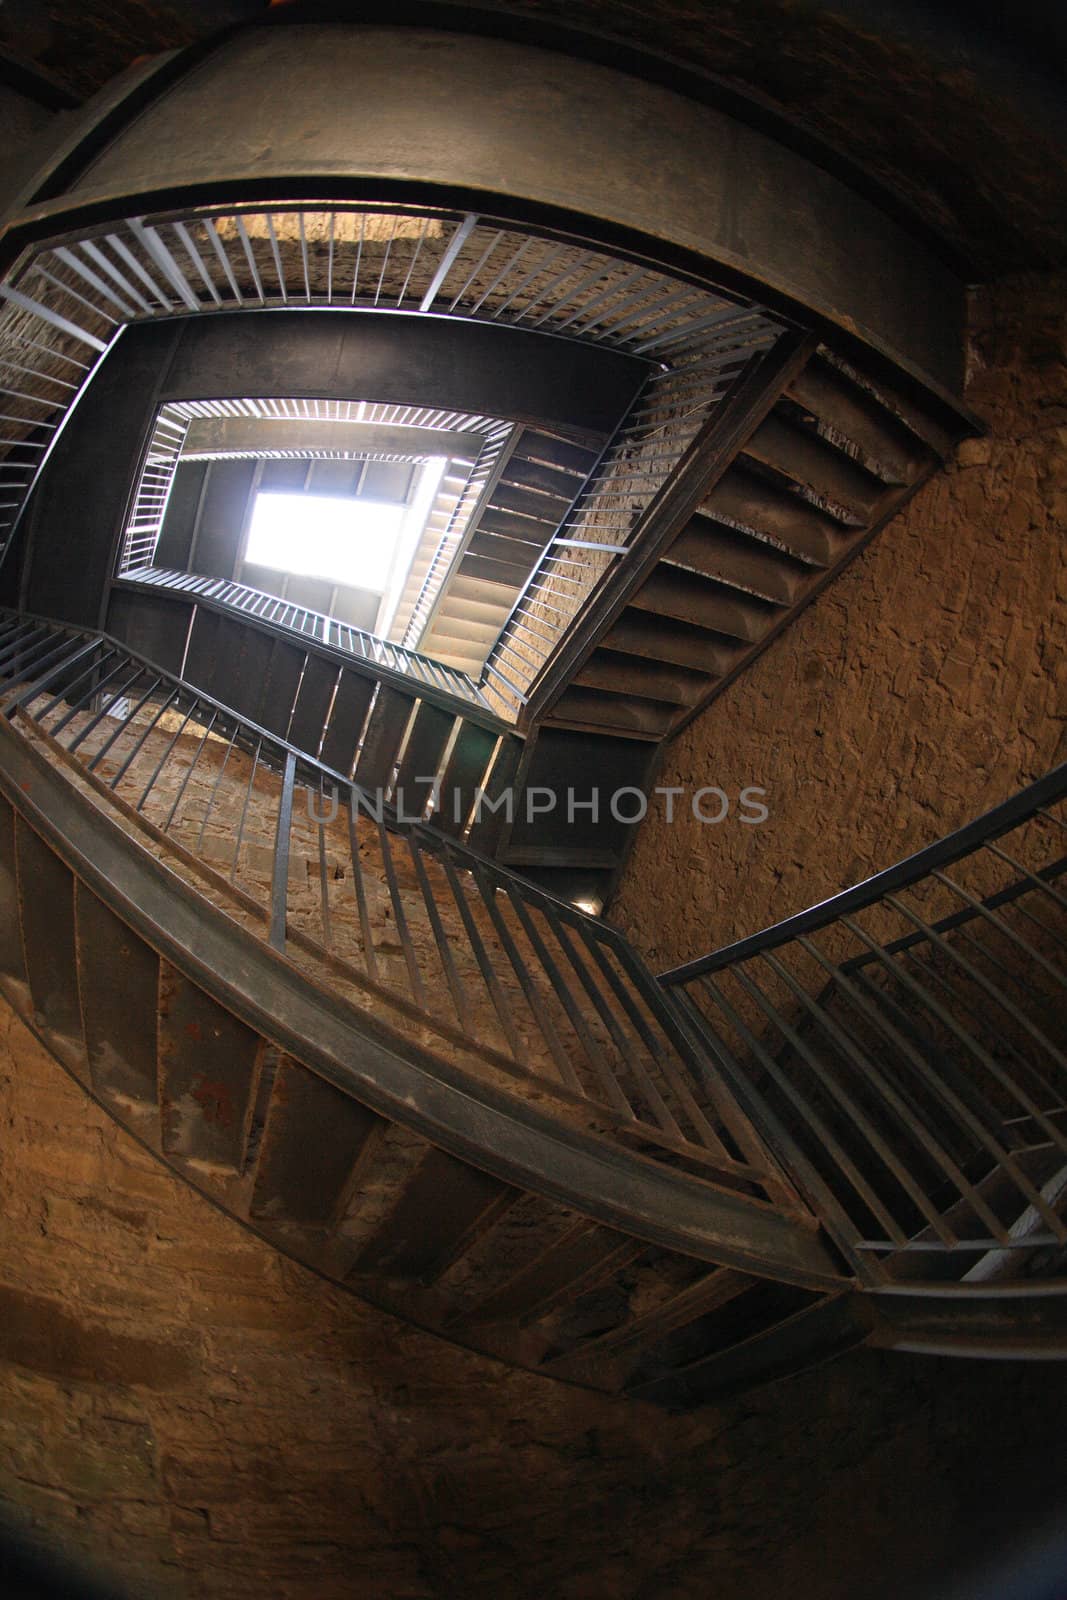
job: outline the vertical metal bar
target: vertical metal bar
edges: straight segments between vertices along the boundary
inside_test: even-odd
[[[468,997],[454,959],[422,854],[413,833],[408,832],[406,839],[446,979],[461,1027],[468,1033],[472,1031],[472,1021]]]
[[[181,222],[175,222],[173,226],[187,254],[216,305],[222,305],[221,297],[185,224]]]
[[[88,763],[88,771],[95,771],[96,767],[130,725],[140,711],[164,681],[159,677],[155,677],[151,682],[148,689],[140,698],[122,725],[108,737]]]
[[[42,303],[34,300],[8,285],[0,283],[0,296],[48,323],[101,353],[107,351],[107,344]]]
[[[117,692],[111,693],[106,702],[69,744],[68,749],[72,754],[96,728],[105,716],[109,714],[110,707],[123,697],[141,675],[142,669],[140,664],[136,664],[133,672],[125,678],[121,688]],[[131,664],[128,656],[122,664],[123,668]],[[98,687],[98,693],[103,694],[103,686]]]
[[[462,248],[479,222],[476,214],[468,214],[458,226],[443,254],[429,286],[419,306],[419,311],[425,313],[430,310]]]
[[[254,255],[250,238],[241,213],[235,213],[234,219],[253,281],[257,296],[261,304],[267,304],[262,283]]]
[[[517,1065],[525,1069],[528,1065],[506,998],[500,985],[493,961],[487,952],[454,865],[450,851],[446,845],[440,857],[456,905],[459,912],[476,961],[513,1058]]]
[[[838,1104],[868,1146],[946,1244],[951,1243],[952,1236],[942,1223],[939,1212],[908,1170],[903,1161],[849,1090],[827,1069],[824,1056],[808,1047],[797,1028],[788,1023],[754,980],[737,968],[731,969],[736,980],[809,1067],[825,1093]],[[799,1089],[775,1062],[772,1079],[804,1117],[857,1194],[886,1231],[888,1238],[901,1247],[908,1239],[865,1176],[821,1120],[808,1109]],[[762,958],[803,1005],[840,1051],[863,1071],[864,1058],[827,1011],[809,996],[781,961],[766,951]],[[758,1056],[765,1068],[764,1051]]]
[[[147,725],[127,756],[111,780],[109,786],[115,790],[140,752],[148,738],[164,714],[176,701],[180,692],[176,686],[160,704],[155,715]]]
[[[567,982],[532,921],[520,895],[508,884],[507,893],[526,936],[566,1013],[594,1075],[606,1094],[608,1102],[627,1120],[635,1120],[632,1108],[613,1074],[603,1061],[589,1030],[587,1021]],[[486,879],[481,869],[475,866],[474,873],[482,888],[483,896],[486,892]]]
[[[562,1081],[577,1095],[584,1099],[590,1098],[572,1063],[569,1052],[559,1035],[545,1003],[546,997],[539,989],[499,908],[492,880],[476,869],[472,874],[486,909],[517,978],[532,1016],[548,1047]]]
[[[859,1229],[823,1176],[797,1142],[793,1129],[785,1125],[701,1008],[695,1004],[688,984],[677,989],[676,996],[683,1014],[692,1017],[695,1031],[703,1040],[725,1084],[731,1088],[741,1112],[777,1154],[785,1169],[795,1175],[807,1193],[819,1216],[857,1269],[862,1272],[868,1265],[854,1247],[861,1238]],[[789,1099],[795,1099],[795,1109],[814,1127],[810,1108],[788,1083],[779,1081],[776,1075],[774,1080]],[[697,979],[715,1008],[719,1009],[719,1001],[713,983],[705,976]]]
[[[353,885],[356,898],[368,976],[377,981],[378,975],[377,959],[374,947],[362,867],[360,860],[360,849],[355,814],[355,792],[350,788],[347,809],[347,820],[353,875]]]
[[[270,931],[269,940],[272,947],[280,951],[285,949],[290,842],[296,763],[296,754],[287,750],[277,819],[272,878]]]
[[[635,1052],[632,1041],[626,1035],[600,987],[589,972],[580,954],[572,945],[562,921],[551,906],[544,904],[541,909],[559,948],[586,991],[639,1092],[646,1097],[661,1128],[681,1140],[686,1137],[656,1085]]]
[[[946,1028],[981,1065],[994,1080],[1035,1118],[1042,1120],[1042,1113],[1013,1077],[1002,1068],[988,1051],[929,992],[925,984],[901,969],[852,917],[843,917],[842,922],[874,953],[876,961]],[[1019,1182],[1025,1182],[1024,1175],[1017,1172],[1006,1151],[998,1151],[990,1144],[1004,1168]],[[976,1087],[966,1074],[960,1074],[959,1094],[962,1101],[976,1094]],[[985,1101],[984,1112],[1000,1121],[1000,1115]],[[1054,1140],[1058,1136],[1052,1125],[1042,1122]],[[948,1064],[942,1059],[943,1072]]]
[[[288,304],[288,295],[285,283],[278,242],[271,214],[266,212],[266,220],[273,258],[278,279],[281,296],[283,303]]]
[[[214,808],[230,756],[235,746],[236,730],[235,724],[226,751],[220,764],[210,798],[203,817],[197,838],[195,849],[197,855],[201,853],[207,824]]]
[[[189,287],[188,283],[164,242],[150,225],[145,224],[142,219],[130,218],[127,224],[131,231],[139,240],[176,291],[189,311],[198,312],[201,308],[198,300]]]
[[[935,869],[930,876],[943,884],[958,897],[970,905],[976,917],[981,918],[995,928],[1011,943],[1016,945],[1062,987],[1067,987],[1067,974],[1036,950],[1001,917],[964,887],[958,884],[944,872]],[[1049,886],[1035,880],[1039,887],[1048,889],[1053,896],[1067,907],[1067,901]],[[1008,860],[998,850],[997,854]]]
[[[317,821],[317,834],[319,865],[320,899],[324,941],[327,949],[332,949],[333,945],[331,920],[329,903],[328,872],[326,853],[325,823],[321,820]],[[325,802],[325,774],[320,773],[319,787],[320,791],[319,819],[324,814],[321,802]]]
[[[366,215],[361,213],[360,218],[360,228],[355,259],[350,300],[353,305],[356,301],[365,231]]]
[[[418,1006],[424,1010],[429,1009],[424,985],[415,960],[413,947],[399,888],[387,830],[383,819],[379,818],[377,825],[383,864],[397,928],[397,937],[401,942],[413,998]]]
[[[236,876],[249,804],[254,788],[262,746],[262,738],[257,738],[251,767],[243,804],[231,867],[230,876],[231,881],[236,882]]]
[[[928,940],[939,949],[974,982],[1047,1052],[1051,1059],[1063,1069],[1067,1069],[1067,1058],[1056,1046],[1006,994],[960,953],[959,949],[926,923],[895,895],[885,895],[885,903],[892,906],[921,931]],[[965,930],[960,929],[961,934],[966,937]]]
[[[175,798],[163,826],[164,833],[169,830],[183,799],[188,785],[219,714],[217,710],[212,710],[210,719],[206,725],[195,752],[187,767]]]
[[[657,1036],[633,995],[641,993],[635,986],[632,992],[583,918],[576,923],[577,931],[628,1017],[652,1059],[657,1062],[678,1101],[688,1118],[699,1142],[722,1158],[733,1160],[723,1143],[694,1097],[692,1089],[678,1069],[674,1059],[676,1045],[664,1034]],[[650,1016],[655,1017],[662,1006],[654,1009],[646,998]]]
[[[910,1101],[889,1079],[883,1070],[873,1068],[869,1078],[885,1104],[895,1115],[906,1136],[910,1137],[953,1184],[990,1229],[992,1237],[1002,1243],[1008,1238],[1001,1223],[941,1140],[928,1129],[922,1116]],[[859,990],[859,986],[832,961],[822,953],[808,936],[800,936],[797,941],[838,983],[840,993],[891,1043],[900,1056],[909,1061],[922,1079],[932,1082],[928,1065],[900,1032]]]
[[[135,810],[141,811],[165,764],[180,738],[184,733],[192,714],[196,701],[194,700],[185,715],[181,723],[162,753],[156,766],[138,801]]]

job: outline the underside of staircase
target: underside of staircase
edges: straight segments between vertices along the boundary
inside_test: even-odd
[[[226,1214],[333,1283],[442,1337],[561,1381],[680,1408],[813,1365],[863,1341],[917,1352],[1039,1359],[1067,1354],[1067,1161],[1062,766],[975,822],[829,902],[659,976],[599,913],[614,891],[637,825],[610,805],[618,790],[649,795],[666,748],[865,548],[978,426],[959,398],[964,287],[931,249],[828,171],[652,77],[470,32],[450,55],[421,27],[364,26],[325,15],[291,31],[281,6],[265,21],[151,65],[92,108],[26,187],[0,233],[2,396],[0,543],[0,989],[67,1071],[140,1143]],[[441,467],[407,554],[381,592],[247,561],[249,518],[263,486],[412,503],[431,461]],[[293,61],[323,91],[312,118],[279,124],[269,108],[289,96]],[[509,94],[441,97],[427,71],[445,61]],[[385,138],[359,112],[370,94],[388,110]],[[641,160],[618,162],[619,138],[639,134]]]

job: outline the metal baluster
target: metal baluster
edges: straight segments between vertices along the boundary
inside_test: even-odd
[[[296,765],[296,754],[287,750],[280,798],[278,807],[271,890],[271,915],[269,941],[272,947],[284,952],[285,946],[291,826]]]

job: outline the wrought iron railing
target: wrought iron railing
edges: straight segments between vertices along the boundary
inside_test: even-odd
[[[689,331],[686,339],[667,336],[640,345],[638,353],[672,358],[652,372],[634,408],[625,417],[531,573],[486,661],[482,682],[496,710],[515,719],[528,702],[530,688],[553,653],[631,549],[645,509],[674,472],[693,439],[751,361],[771,348],[779,331],[762,322],[741,322],[720,315]]]
[[[769,929],[662,975],[661,984],[686,1003],[729,1085],[864,1279],[955,1280],[960,1287],[1064,1272],[1067,1261],[1067,895],[1059,884],[1067,868],[1066,764],[971,824],[883,873]]]
[[[226,895],[229,912],[292,961],[327,968],[339,994],[359,994],[363,1007],[427,1038],[451,1039],[482,1069],[502,1073],[521,1092],[554,1101],[596,1128],[661,1158],[692,1161],[703,1178],[751,1201],[799,1214],[798,1203],[671,1002],[623,936],[392,806],[109,638],[6,613],[0,620],[0,671],[5,715],[39,741],[128,828],[193,874],[203,893]]]
[[[613,256],[579,239],[542,235],[476,215],[365,205],[311,207],[290,202],[274,206],[226,204],[112,219],[25,247],[0,286],[0,488],[0,553],[6,545],[49,445],[96,366],[125,324],[144,320],[264,307],[329,308],[454,317],[538,330],[661,360],[666,368],[680,364],[710,331],[743,343],[776,337],[779,325],[759,307]]]
[[[485,695],[466,673],[320,612],[241,583],[151,567],[127,572],[123,582],[201,598],[306,638],[373,667],[403,676],[421,687],[435,690],[473,706],[490,709]]]

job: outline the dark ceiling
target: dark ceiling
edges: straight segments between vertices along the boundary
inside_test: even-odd
[[[56,0],[4,0],[0,7],[0,44],[85,98],[138,57],[183,45],[229,23],[271,14],[279,22],[327,12],[360,20],[427,19],[472,24],[566,44],[569,29],[592,33],[591,53],[625,62],[629,50],[652,56],[666,78],[689,79],[690,88],[780,134],[785,123],[789,138],[914,222],[969,279],[986,279],[1009,271],[1067,264],[1067,9],[1057,0],[731,0],[512,0],[462,8],[436,0],[372,5],[357,3],[316,8],[301,2],[269,9],[263,0]]]

